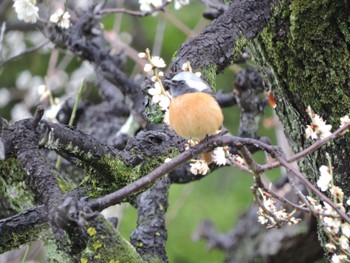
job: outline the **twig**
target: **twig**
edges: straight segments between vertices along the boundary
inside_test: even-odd
[[[278,154],[274,156],[281,164],[283,166],[291,173],[297,177],[298,179],[302,181],[305,186],[315,194],[324,202],[328,203],[347,223],[350,223],[350,219],[348,215],[343,211],[330,199],[320,191],[309,181],[298,171],[291,166],[283,157]]]
[[[205,142],[202,142],[197,145],[189,150],[185,151],[168,162],[162,165],[147,175],[139,179],[119,190],[115,192],[100,198],[90,201],[89,205],[92,210],[101,210],[110,206],[116,204],[120,202],[132,193],[140,190],[152,183],[153,183],[162,176],[168,173],[175,168],[180,165],[191,159],[195,155],[197,155],[207,150],[211,150],[217,146],[229,145],[235,147],[241,147],[244,145],[254,145],[254,146],[269,152],[273,151],[274,147],[255,139],[246,138],[242,138],[234,136],[228,136],[220,134],[209,137]]]
[[[69,123],[68,125],[71,126],[73,125],[76,115],[76,113],[78,109],[78,105],[85,87],[85,79],[83,79],[80,87],[75,99],[75,101],[70,118]],[[57,169],[59,169],[61,165],[62,156],[61,158],[60,154],[57,159],[56,166]]]
[[[202,153],[200,152],[211,150],[216,147],[226,145],[238,148],[246,159],[248,166],[253,167],[253,172],[259,174],[267,169],[265,167],[258,165],[253,165],[254,161],[248,150],[244,150],[246,146],[253,146],[259,148],[275,157],[279,161],[278,163],[286,168],[290,172],[303,182],[305,186],[318,196],[323,201],[328,203],[346,221],[350,223],[350,218],[342,211],[326,196],[322,193],[314,186],[298,171],[292,168],[284,158],[280,155],[278,147],[272,146],[258,140],[249,138],[243,138],[232,136],[219,134],[209,137],[207,141],[199,144],[189,150],[185,151],[168,162],[162,165],[147,175],[115,192],[100,198],[90,201],[89,205],[92,210],[100,210],[120,202],[132,193],[140,190],[152,183],[181,164],[189,160],[195,155]],[[334,132],[330,137],[334,139],[338,135],[350,127],[350,123]],[[319,143],[317,147],[312,147],[309,153],[317,149],[330,140],[329,138],[322,140],[323,144]],[[256,176],[257,185],[262,185],[261,179]]]
[[[183,163],[191,159],[195,155],[199,154],[204,148],[204,143],[200,143],[198,147],[194,147],[173,158],[170,162],[165,163],[147,175],[139,179],[119,190],[115,192],[100,198],[93,200],[89,202],[89,207],[93,210],[98,210],[100,211],[110,206],[118,203],[125,199],[128,195],[132,193],[140,190],[152,183],[153,183],[159,178]]]
[[[100,15],[115,14],[119,13],[126,14],[133,16],[142,17],[148,16],[160,11],[164,11],[164,8],[171,2],[165,1],[162,5],[158,7],[154,7],[151,11],[143,12],[145,11],[139,11],[131,10],[124,8],[108,8],[100,10],[96,12],[96,15]]]
[[[327,143],[333,140],[339,136],[343,134],[343,132],[344,132],[350,128],[350,122],[339,128],[331,135],[325,138],[315,142],[315,143],[291,157],[285,160],[289,163],[293,162],[313,152]],[[282,165],[279,161],[264,165],[260,166],[262,170],[270,170],[278,167]]]
[[[222,12],[226,11],[228,8],[229,7],[224,4],[218,3],[213,2],[209,0],[200,0],[203,4],[211,8],[218,10]]]
[[[35,47],[29,48],[28,49],[24,51],[19,54],[12,57],[11,57],[2,63],[0,64],[0,68],[4,67],[9,62],[19,58],[20,57],[31,53],[36,51],[40,49],[46,45],[50,43],[50,41],[48,40],[44,42]]]
[[[35,129],[38,125],[44,114],[45,110],[43,106],[41,105],[39,105],[36,110],[34,116],[33,121],[33,125]]]
[[[6,28],[6,22],[3,22],[1,26],[0,35],[0,60],[2,60],[2,48],[3,46],[4,36]]]

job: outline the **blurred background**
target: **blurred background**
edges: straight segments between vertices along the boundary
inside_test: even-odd
[[[87,87],[82,98],[92,103],[97,103],[102,100],[98,95],[93,67],[87,62],[76,59],[69,51],[57,49],[45,39],[35,26],[18,20],[12,6],[13,0],[3,0],[0,4],[0,25],[3,29],[0,45],[0,116],[12,122],[32,116],[37,105],[44,104],[47,108],[45,117],[52,121],[56,121],[56,115],[62,103],[69,98],[74,98],[83,80],[87,81]],[[196,182],[184,185],[171,185],[169,207],[167,214],[168,240],[167,247],[169,262],[174,263],[223,262],[224,254],[217,250],[207,250],[205,241],[195,241],[193,235],[201,221],[205,219],[211,220],[220,232],[227,232],[232,228],[239,217],[249,206],[252,200],[250,188],[253,182],[249,175],[233,168],[225,167]],[[121,52],[128,57],[125,70],[130,77],[142,73],[142,65],[137,57],[138,53],[149,47],[153,55],[160,55],[169,66],[172,58],[183,42],[199,33],[210,22],[202,17],[205,7],[198,1],[191,0],[189,4],[184,6],[179,10],[175,10],[173,3],[168,5],[165,12],[161,12],[156,15],[141,18],[123,14],[110,14],[100,20],[105,32],[105,36],[112,52],[117,53]],[[8,253],[0,257],[0,262],[46,262],[41,250],[36,245],[23,246],[20,253],[13,257]],[[129,239],[130,233],[136,224],[136,210],[130,205],[126,204],[116,209],[120,220],[119,229],[125,238]],[[217,90],[232,91],[236,74],[244,68],[254,68],[253,62],[240,65],[233,65],[217,78]],[[261,126],[260,136],[268,136],[275,145],[275,130],[276,124],[271,108],[267,107]],[[237,134],[239,119],[239,108],[233,107],[224,109],[225,121],[224,125],[233,134]],[[41,1],[38,5],[40,9],[39,15],[45,19],[58,8],[64,8],[65,1]],[[139,10],[139,1],[107,1],[110,6]],[[90,1],[76,0],[74,6],[81,9],[86,8]],[[275,170],[267,175],[274,181],[279,175],[279,170]],[[256,156],[258,162],[263,163],[266,157],[259,152]],[[43,99],[46,91],[51,93],[51,99]],[[70,20],[75,21],[73,12]]]

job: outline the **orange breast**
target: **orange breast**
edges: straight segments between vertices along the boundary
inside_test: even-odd
[[[187,139],[193,138],[194,139],[203,140],[208,135],[214,134],[221,128],[223,121],[223,115],[220,107],[215,99],[211,95],[201,92],[196,92],[194,93],[189,93],[176,97],[172,99],[169,108],[169,120],[171,128],[180,136]]]

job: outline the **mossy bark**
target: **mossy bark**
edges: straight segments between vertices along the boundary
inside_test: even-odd
[[[277,101],[276,113],[284,126],[286,135],[290,140],[293,150],[297,152],[313,143],[312,139],[305,139],[305,127],[311,121],[305,110],[309,104],[314,112],[320,115],[335,129],[339,127],[341,117],[349,113],[350,105],[350,60],[349,47],[350,41],[348,12],[350,5],[349,1],[292,0],[294,1],[281,1],[275,8],[273,18],[256,40],[251,45],[255,58],[266,70],[262,70],[267,83],[270,87]],[[350,154],[349,137],[346,135],[326,145],[315,153],[308,156],[300,162],[300,168],[307,178],[315,183],[319,175],[318,168],[323,164],[327,165],[325,155],[326,151],[330,154],[334,170],[334,183],[342,188],[346,196],[350,195],[349,165],[348,158]]]

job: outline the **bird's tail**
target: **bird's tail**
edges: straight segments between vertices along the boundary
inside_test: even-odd
[[[210,164],[213,160],[212,155],[212,151],[208,152],[206,152],[202,153],[202,158],[206,163]]]

